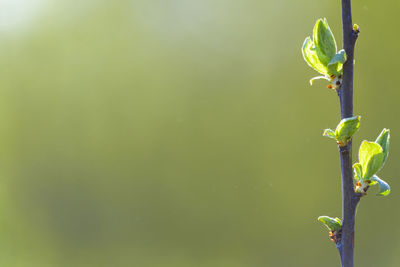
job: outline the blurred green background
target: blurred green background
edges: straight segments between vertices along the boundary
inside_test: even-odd
[[[341,49],[340,1],[184,0],[82,0],[0,0],[0,266],[13,266],[246,267],[339,266],[338,254],[325,229],[316,219],[319,215],[341,216],[339,160],[335,143],[320,136],[324,128],[335,127],[339,119],[338,98],[319,80],[311,88],[307,81],[316,74],[302,59],[300,49],[318,17],[327,17]],[[400,256],[399,172],[400,144],[398,65],[399,59],[397,34],[399,1],[353,1],[353,19],[362,29],[356,49],[355,84],[355,113],[362,115],[361,127],[354,140],[354,160],[362,138],[374,140],[384,126],[393,130],[389,161],[380,176],[392,185],[392,194],[385,198],[375,196],[376,187],[363,199],[358,209],[356,231],[356,266],[399,266]]]

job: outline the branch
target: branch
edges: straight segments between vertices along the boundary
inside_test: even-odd
[[[343,41],[343,47],[346,52],[347,60],[343,67],[343,79],[342,83],[341,88],[338,92],[339,97],[340,101],[341,113],[341,119],[351,117],[353,116],[353,73],[354,51],[355,43],[358,36],[358,32],[353,32],[353,27],[351,11],[351,0],[341,0],[342,10],[342,19]]]
[[[339,148],[341,165],[342,185],[342,219],[343,219],[341,239],[336,244],[340,254],[342,265],[342,267],[354,267],[354,236],[355,214],[357,205],[360,199],[360,195],[354,192],[352,165],[352,144],[351,142],[345,146]],[[355,43],[358,36],[358,30],[356,33],[353,29],[351,10],[351,0],[341,0],[342,12],[343,40],[343,48],[345,49],[347,56],[347,60],[343,67],[343,79],[341,87],[338,91],[338,95],[340,101],[341,119],[348,118],[353,116],[353,73],[354,51]]]
[[[356,208],[362,194],[355,194],[354,189],[352,171],[351,143],[347,144],[349,145],[343,147],[339,147],[340,157],[341,163],[342,185],[342,220],[343,218],[341,238],[340,241],[336,244],[340,254],[342,265],[342,267],[353,267],[354,247],[354,234],[355,218]]]

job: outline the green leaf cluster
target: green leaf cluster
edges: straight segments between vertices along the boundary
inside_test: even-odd
[[[339,145],[343,146],[348,144],[352,137],[357,131],[359,128],[361,116],[353,116],[355,117],[346,118],[340,121],[336,128],[335,132],[331,129],[325,129],[323,133],[323,136],[325,136],[329,138],[335,139]]]
[[[307,37],[303,43],[302,50],[303,57],[307,64],[322,75],[311,79],[310,83],[317,79],[325,79],[329,81],[336,77],[342,76],[343,66],[346,60],[346,54],[344,50],[337,51],[337,45],[333,34],[327,22],[326,18],[323,19],[318,19],[313,30],[313,38]]]
[[[338,232],[341,228],[342,224],[342,221],[338,218],[333,218],[326,216],[320,216],[319,218],[318,216],[318,221],[322,222],[329,230],[333,232],[334,231]]]
[[[379,191],[378,195],[382,195],[384,196],[390,194],[390,186],[376,175],[383,167],[387,159],[389,153],[390,135],[390,130],[384,128],[382,131],[375,141],[376,142],[371,142],[364,140],[361,145],[359,149],[359,162],[353,165],[354,174],[354,178],[357,183],[356,192],[365,193],[366,189],[370,186],[377,184],[379,185]]]

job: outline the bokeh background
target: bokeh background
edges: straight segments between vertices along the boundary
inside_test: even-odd
[[[0,266],[119,266],[152,267],[246,267],[339,266],[338,254],[325,229],[316,219],[318,215],[341,216],[339,160],[336,144],[320,135],[324,128],[335,127],[339,119],[338,99],[322,80],[309,87],[308,80],[317,74],[302,60],[300,49],[305,37],[311,34],[314,23],[319,17],[327,17],[341,49],[340,1],[204,0],[74,0],[0,0]],[[391,155],[380,176],[392,185],[392,194],[385,198],[375,196],[376,187],[362,201],[357,213],[356,240],[356,266],[399,266],[400,256],[399,171],[400,149],[399,96],[399,37],[397,32],[400,1],[353,1],[353,19],[362,29],[356,49],[354,113],[362,115],[362,125],[354,140],[354,161],[361,139],[374,140],[383,127],[392,129]]]

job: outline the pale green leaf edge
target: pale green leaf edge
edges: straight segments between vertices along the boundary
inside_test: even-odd
[[[379,191],[377,195],[383,196],[387,196],[390,192],[391,189],[390,188],[389,184],[387,183],[383,180],[378,177],[379,176],[374,175],[370,180],[376,182],[379,186]]]

